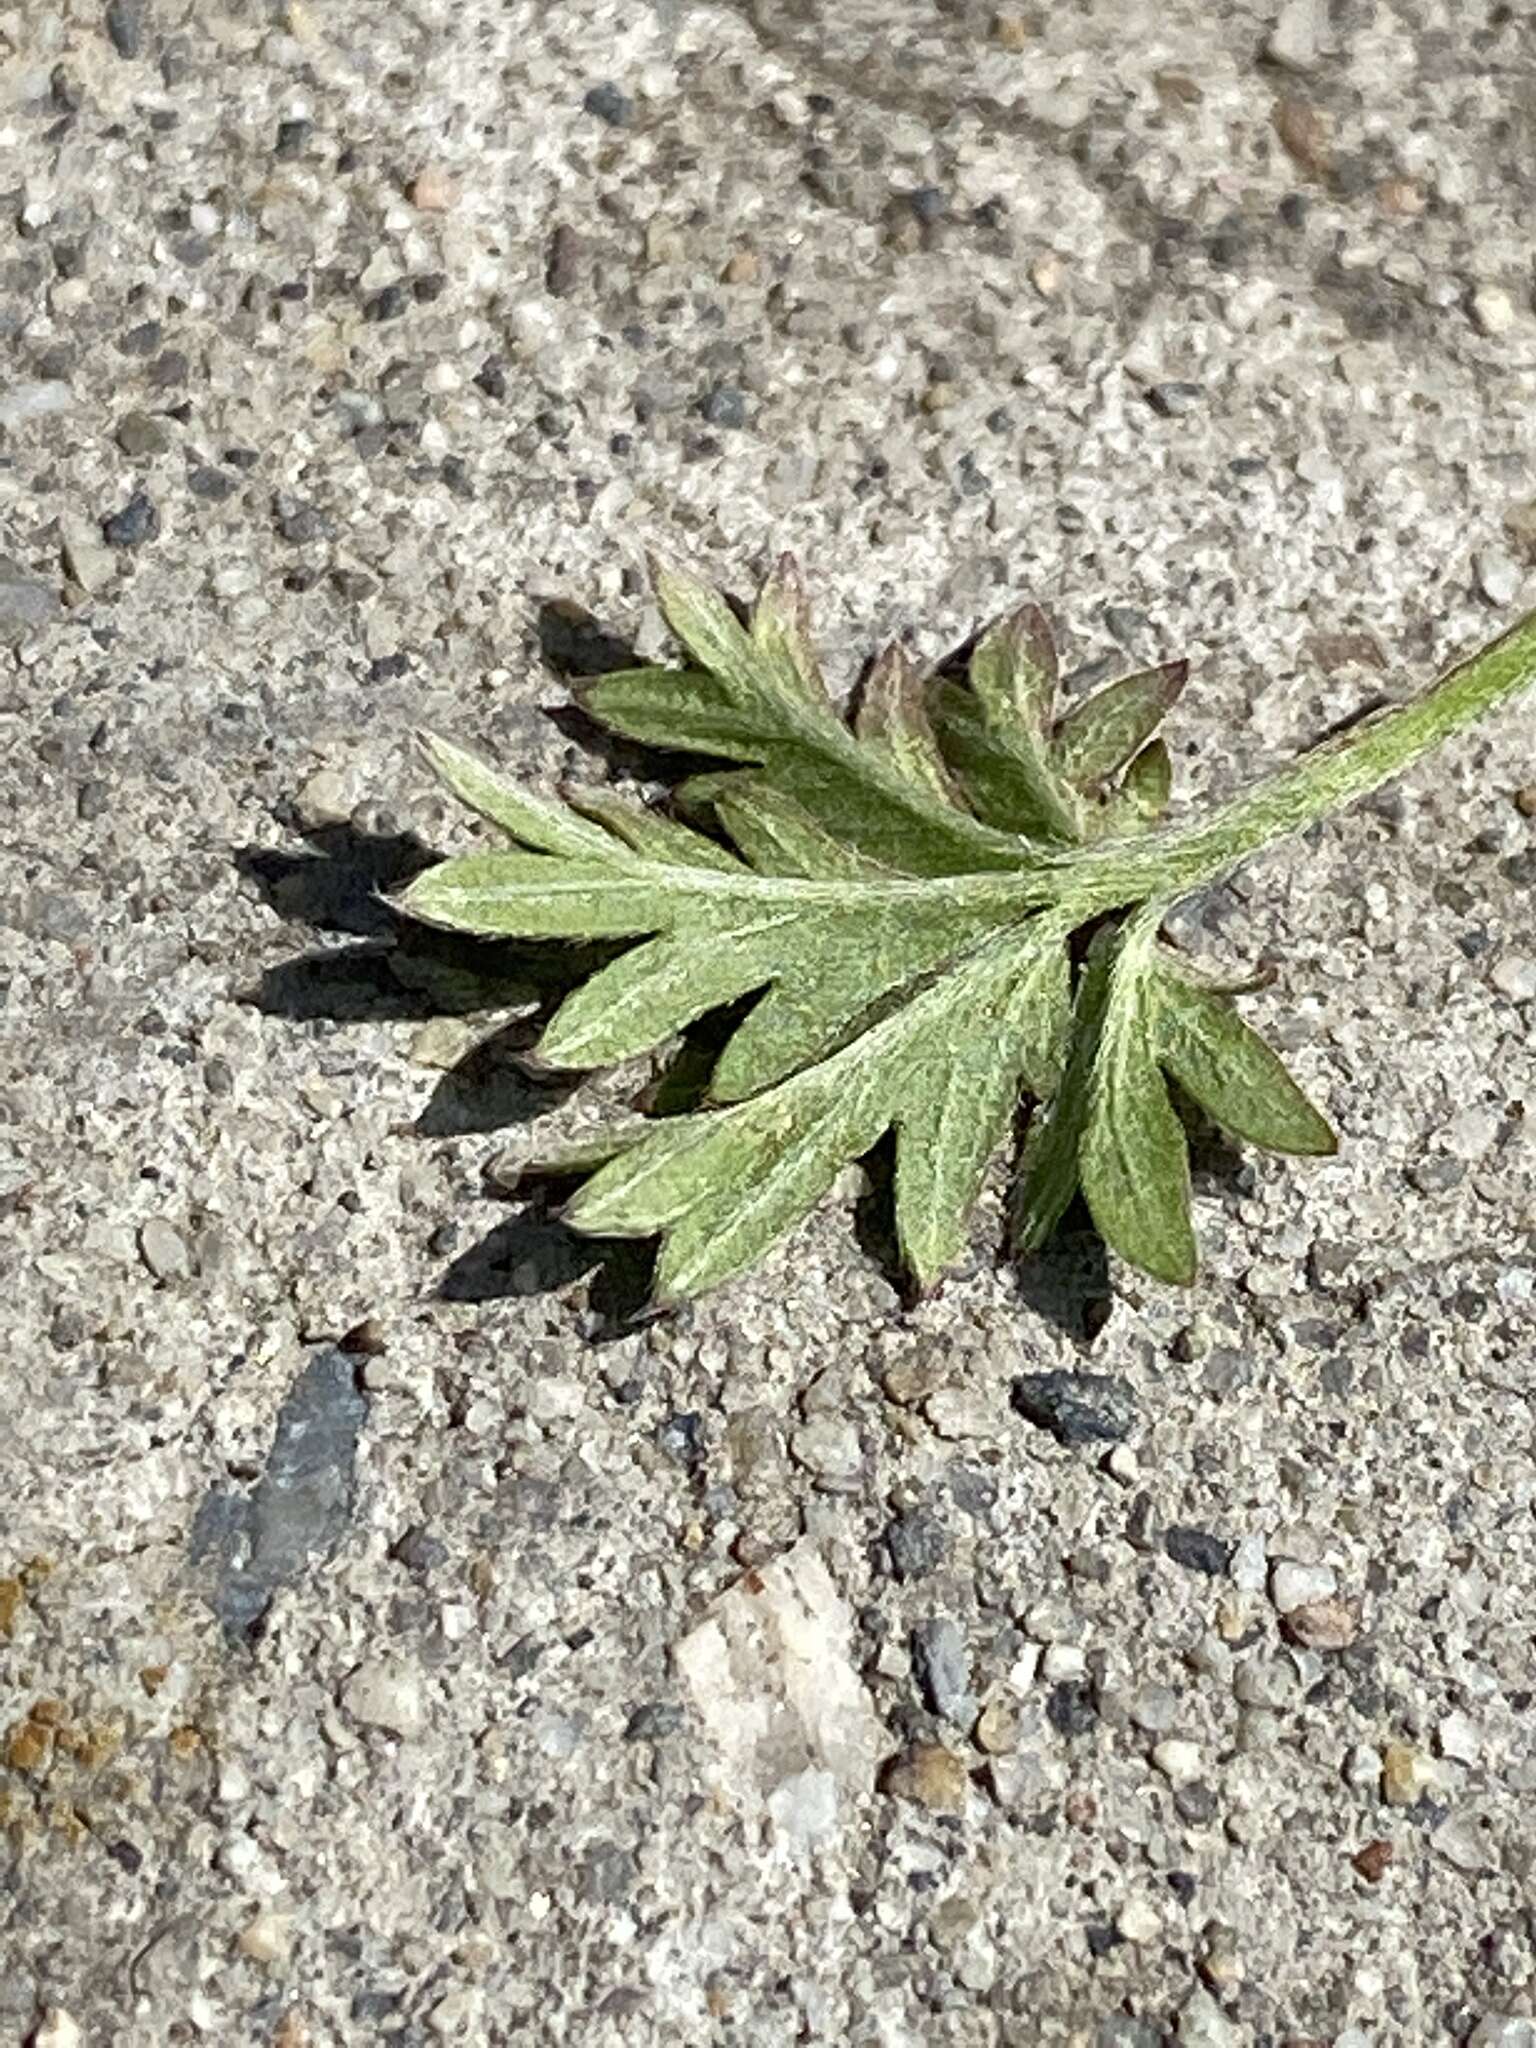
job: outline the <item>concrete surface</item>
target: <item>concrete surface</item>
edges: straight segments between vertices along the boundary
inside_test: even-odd
[[[969,0],[571,0],[16,0],[0,7],[0,809],[0,1201],[7,1284],[0,1484],[0,2040],[74,2042],[1008,2045],[1530,2042],[1533,2037],[1536,1214],[1533,1079],[1536,721],[1528,704],[1183,916],[1213,954],[1281,965],[1256,1004],[1345,1134],[1324,1166],[1210,1158],[1199,1180],[1206,1277],[1188,1298],[1096,1266],[1081,1241],[1020,1274],[998,1255],[994,1201],[964,1271],[908,1310],[854,1228],[852,1191],[753,1279],[671,1323],[625,1328],[636,1276],[498,1191],[493,1163],[622,1091],[614,1078],[567,1098],[514,1065],[550,966],[402,943],[375,891],[460,835],[406,740],[422,721],[493,748],[535,780],[620,773],[544,713],[611,638],[661,644],[635,566],[657,540],[739,586],[786,544],[808,558],[837,676],[893,631],[934,655],[1011,596],[1045,600],[1078,668],[1186,650],[1198,672],[1176,726],[1181,798],[1222,789],[1531,603],[1536,522],[1536,17],[1482,0],[971,5]],[[1065,1407],[1009,1399],[1022,1374],[1096,1373]]]

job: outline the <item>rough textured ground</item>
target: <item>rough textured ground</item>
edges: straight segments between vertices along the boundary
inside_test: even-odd
[[[750,1281],[677,1320],[626,1330],[635,1277],[499,1191],[492,1165],[581,1108],[513,1063],[535,987],[498,1013],[459,960],[401,940],[373,890],[460,834],[406,743],[422,721],[492,747],[535,780],[609,772],[544,713],[611,636],[661,644],[635,568],[654,539],[741,586],[785,544],[812,564],[839,679],[893,631],[935,655],[1010,595],[1046,600],[1079,667],[1189,651],[1180,795],[1225,788],[1530,602],[1536,480],[1536,16],[1480,0],[1337,0],[1333,8],[1138,0],[1005,8],[951,0],[743,0],[739,6],[509,0],[15,0],[0,9],[0,989],[0,1192],[7,1287],[0,1478],[0,2039],[46,2043],[798,2043],[874,2048],[1529,2042],[1536,1999],[1534,938],[1536,727],[1526,705],[1185,916],[1202,946],[1284,965],[1256,1005],[1345,1133],[1336,1163],[1211,1162],[1199,1185],[1207,1275],[1189,1298],[1095,1266],[1081,1241],[1021,1273],[999,1255],[996,1204],[939,1297],[906,1309],[840,1203]],[[1009,1403],[1020,1374],[1091,1371],[1111,1439],[1061,1444]]]

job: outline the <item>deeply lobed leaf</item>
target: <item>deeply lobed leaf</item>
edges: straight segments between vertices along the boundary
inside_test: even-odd
[[[660,603],[692,666],[632,668],[585,686],[588,711],[626,737],[731,763],[695,774],[674,796],[683,816],[598,791],[553,804],[526,793],[466,750],[431,737],[423,745],[450,788],[508,837],[508,850],[447,860],[412,882],[402,905],[427,922],[489,936],[636,941],[565,997],[537,1048],[554,1066],[601,1066],[654,1050],[705,1014],[754,997],[714,1062],[706,1107],[631,1125],[581,1156],[593,1170],[567,1212],[581,1230],[661,1239],[657,1294],[678,1300],[745,1269],[825,1195],[843,1166],[895,1132],[895,1229],[908,1270],[927,1287],[962,1250],[970,1214],[1023,1095],[1035,1100],[1011,1211],[1016,1242],[1041,1245],[1079,1193],[1109,1245],[1162,1280],[1187,1282],[1195,1268],[1187,1144],[1169,1079],[1234,1136],[1279,1152],[1324,1154],[1335,1146],[1331,1129],[1223,991],[1159,943],[1158,867],[1136,888],[1089,848],[1144,834],[1169,803],[1172,760],[1156,729],[1185,683],[1182,662],[1125,677],[1056,716],[1057,658],[1043,614],[1026,605],[977,639],[966,675],[925,679],[899,647],[871,666],[850,729],[828,699],[798,568],[781,559],[745,621],[725,599],[674,567],[655,567]],[[1071,940],[1085,926],[1093,934],[1074,974]]]

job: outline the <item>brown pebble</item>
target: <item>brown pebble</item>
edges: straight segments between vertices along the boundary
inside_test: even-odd
[[[1204,98],[1203,90],[1195,79],[1187,74],[1175,71],[1159,71],[1154,76],[1154,87],[1165,106],[1184,106],[1201,104]]]
[[[30,1721],[16,1724],[8,1735],[4,1755],[7,1766],[13,1770],[31,1773],[41,1771],[46,1765],[51,1754],[53,1742],[51,1731]]]
[[[418,173],[408,188],[408,198],[421,211],[442,212],[449,210],[458,198],[457,187],[440,166],[426,166]]]
[[[1398,218],[1410,219],[1419,217],[1425,211],[1426,199],[1423,190],[1412,178],[1394,177],[1384,180],[1377,188],[1377,200],[1383,211]]]
[[[1353,1854],[1351,1861],[1357,1872],[1369,1883],[1378,1883],[1394,1859],[1395,1851],[1392,1842],[1378,1838],[1369,1842]]]
[[[69,1718],[69,1710],[64,1702],[58,1699],[45,1698],[34,1701],[28,1712],[28,1719],[36,1726],[55,1729],[64,1726]]]
[[[1098,1817],[1097,1801],[1092,1794],[1083,1790],[1076,1790],[1067,1794],[1063,1804],[1063,1816],[1072,1827],[1085,1832],[1094,1826]]]
[[[196,1754],[202,1747],[202,1737],[196,1728],[189,1726],[182,1726],[172,1730],[167,1740],[173,1752],[181,1757]]]
[[[1355,1641],[1359,1631],[1359,1610],[1355,1603],[1335,1596],[1303,1604],[1291,1610],[1283,1619],[1283,1631],[1291,1641],[1302,1647],[1320,1651],[1337,1651],[1347,1648]]]
[[[969,1773],[962,1758],[942,1744],[931,1743],[915,1745],[887,1771],[884,1783],[888,1792],[938,1813],[959,1814],[965,1810],[969,1789]]]
[[[727,262],[721,274],[722,282],[731,285],[749,285],[757,282],[761,273],[761,259],[755,250],[745,248],[735,251]]]
[[[1016,54],[1027,50],[1031,39],[1031,31],[1028,18],[1020,12],[1001,11],[994,15],[991,26],[992,39],[1003,49]]]
[[[378,1318],[368,1317],[356,1324],[341,1337],[337,1348],[348,1356],[377,1357],[383,1354],[386,1348],[384,1327]]]
[[[1287,96],[1277,101],[1272,118],[1275,130],[1285,150],[1301,168],[1318,177],[1326,176],[1332,164],[1330,129],[1326,117],[1308,102],[1294,96]]]
[[[12,1633],[16,1619],[25,1601],[25,1593],[21,1581],[16,1578],[0,1578],[0,1639],[8,1638]]]
[[[989,1703],[982,1711],[976,1724],[975,1735],[978,1746],[991,1755],[1008,1755],[1017,1751],[1020,1726],[1018,1711],[1009,1703],[999,1699]]]
[[[1536,782],[1523,787],[1516,792],[1514,800],[1517,809],[1523,817],[1536,819]],[[0,1614],[0,1627],[4,1626],[3,1614]]]
[[[153,1698],[164,1683],[168,1674],[168,1666],[152,1666],[143,1668],[138,1674],[140,1685],[148,1696]]]

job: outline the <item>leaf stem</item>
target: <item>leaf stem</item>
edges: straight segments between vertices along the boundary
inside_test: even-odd
[[[1232,799],[1202,823],[1073,861],[1073,875],[1096,910],[1111,909],[1153,893],[1170,899],[1186,895],[1210,883],[1251,854],[1297,832],[1390,781],[1436,745],[1474,723],[1536,681],[1536,611],[1481,651],[1448,671],[1423,694],[1326,743]]]

